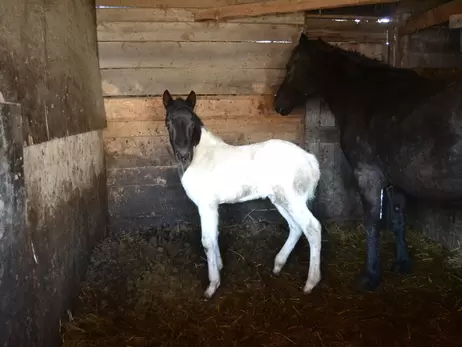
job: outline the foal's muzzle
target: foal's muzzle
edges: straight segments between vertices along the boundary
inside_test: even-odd
[[[191,153],[188,151],[184,152],[180,151],[176,151],[175,154],[178,160],[179,160],[184,163],[188,163],[190,162],[192,158],[191,157]]]

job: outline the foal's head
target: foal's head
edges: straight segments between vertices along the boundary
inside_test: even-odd
[[[199,142],[201,137],[201,128],[203,124],[202,122],[194,112],[194,108],[196,103],[196,95],[194,91],[191,91],[186,100],[179,98],[174,100],[168,90],[165,90],[163,94],[163,104],[166,110],[166,116],[165,123],[169,133],[170,143],[176,158],[184,165],[189,165],[192,160],[194,148]]]
[[[326,43],[321,40],[310,40],[303,32],[299,39],[299,43],[293,50],[290,58],[286,65],[286,75],[276,94],[274,101],[274,109],[280,114],[284,116],[289,114],[296,107],[303,105],[308,97],[321,91],[322,73],[320,70],[323,64],[323,51],[329,47]]]

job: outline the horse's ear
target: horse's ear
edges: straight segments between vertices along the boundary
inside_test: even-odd
[[[302,32],[299,39],[299,44],[304,45],[309,43],[309,39],[305,33],[303,32]]]
[[[186,100],[187,103],[193,108],[195,107],[196,103],[196,95],[194,91],[191,91]]]
[[[173,101],[173,99],[169,91],[167,90],[165,90],[163,94],[163,104],[165,108],[168,108],[171,104]]]

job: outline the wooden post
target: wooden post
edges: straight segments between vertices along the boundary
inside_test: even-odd
[[[26,227],[25,216],[25,190],[23,168],[23,152],[21,108],[19,104],[0,102],[0,291],[1,295],[0,308],[0,346],[34,346],[33,304],[34,292],[32,281],[34,269],[33,256]]]
[[[408,56],[410,35],[404,35],[400,32],[399,27],[400,29],[411,15],[408,13],[401,13],[396,16],[397,20],[395,32],[395,54],[394,65],[397,67],[404,68],[409,67],[409,61]]]

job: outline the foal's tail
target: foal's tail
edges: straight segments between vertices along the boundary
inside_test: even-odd
[[[316,156],[311,153],[306,152],[306,158],[307,158],[304,170],[305,181],[306,183],[305,187],[306,201],[310,202],[314,199],[316,195],[316,191],[320,180],[321,175],[319,162]]]

